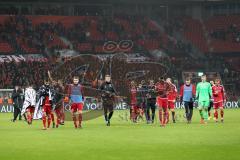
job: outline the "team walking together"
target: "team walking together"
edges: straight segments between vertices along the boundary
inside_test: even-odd
[[[138,85],[136,81],[131,81],[129,87],[129,98],[130,118],[133,123],[137,123],[139,119],[145,119],[148,125],[154,123],[156,110],[158,107],[158,115],[160,126],[164,127],[169,123],[171,118],[172,123],[176,123],[175,103],[178,99],[184,106],[186,119],[187,123],[191,123],[193,114],[193,107],[197,104],[199,111],[201,124],[206,124],[209,119],[211,119],[211,106],[214,110],[214,120],[218,122],[220,109],[221,123],[224,119],[224,102],[226,102],[226,97],[224,88],[221,84],[221,80],[217,78],[210,83],[207,80],[206,75],[201,75],[201,81],[196,86],[192,84],[190,78],[186,78],[184,83],[180,88],[179,93],[171,78],[160,77],[158,82],[154,83],[154,80],[149,80],[148,85],[143,79]],[[14,88],[12,95],[14,110],[14,117],[12,121],[16,121],[17,117],[21,118],[23,116],[30,126],[33,122],[33,118],[41,116],[44,131],[51,127],[54,128],[64,124],[64,120],[65,118],[63,100],[66,96],[69,99],[70,109],[74,127],[76,128],[82,128],[84,102],[85,102],[84,86],[79,81],[79,76],[74,76],[71,84],[68,85],[66,89],[61,81],[54,81],[49,74],[48,78],[44,80],[44,84],[36,91],[31,84],[28,84],[24,91],[17,86]],[[103,113],[106,125],[110,126],[110,122],[114,112],[115,100],[117,93],[114,88],[110,75],[105,75],[105,79],[96,90],[102,103]]]
[[[193,110],[194,106],[198,106],[200,117],[200,124],[206,124],[211,118],[211,108],[214,107],[214,119],[217,123],[218,121],[219,110],[220,108],[221,122],[225,121],[224,120],[224,104],[226,101],[226,96],[224,88],[221,84],[221,80],[217,77],[211,84],[206,81],[206,75],[201,75],[201,81],[196,86],[191,83],[191,78],[186,78],[184,84],[180,87],[180,91],[178,93],[176,86],[172,82],[171,78],[164,79],[163,77],[159,78],[158,82],[154,84],[154,80],[150,80],[148,85],[143,81],[138,85],[133,81],[131,82],[130,87],[130,94],[131,92],[130,103],[131,107],[130,110],[131,120],[135,123],[145,115],[147,123],[154,123],[155,113],[156,107],[158,107],[160,125],[164,127],[169,123],[170,115],[172,118],[172,122],[176,124],[175,103],[178,99],[184,106],[185,110],[185,115],[187,123],[191,123],[193,114]],[[150,109],[152,114],[150,116]]]

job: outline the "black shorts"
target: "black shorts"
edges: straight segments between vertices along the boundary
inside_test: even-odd
[[[111,112],[113,111],[114,105],[113,101],[103,101],[103,107],[104,111],[108,111]]]
[[[210,104],[208,108],[210,109],[213,108],[213,103],[214,102],[210,101]]]

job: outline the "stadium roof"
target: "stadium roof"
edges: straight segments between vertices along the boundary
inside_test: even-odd
[[[116,4],[123,3],[134,4],[138,3],[142,4],[146,3],[151,4],[151,3],[156,4],[156,3],[163,4],[179,4],[198,3],[210,2],[214,3],[223,2],[227,3],[234,2],[240,2],[237,0],[146,0],[148,1],[144,0],[66,0],[68,1],[62,0],[6,0],[0,0],[0,3],[76,3],[93,4],[91,3],[98,4]]]

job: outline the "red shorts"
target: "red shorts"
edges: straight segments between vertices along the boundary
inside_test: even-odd
[[[47,114],[51,114],[52,110],[52,109],[51,105],[44,105],[42,111],[46,113]]]
[[[72,103],[71,108],[72,113],[73,112],[82,111],[83,109],[83,103]]]
[[[56,114],[61,114],[63,111],[63,106],[59,106],[56,108],[55,109]]]
[[[175,107],[175,102],[171,101],[168,101],[168,108],[170,109],[174,109]]]
[[[168,99],[166,98],[157,97],[157,104],[159,107],[160,108],[166,108],[167,110],[168,104]]]
[[[176,99],[176,95],[174,94],[170,94],[167,96],[168,100],[175,100]]]
[[[26,111],[32,113],[34,113],[35,107],[31,106],[30,106],[28,107],[27,107]]]
[[[138,112],[139,108],[137,105],[131,105],[132,112]]]
[[[218,109],[222,107],[223,107],[223,102],[216,102],[215,104],[215,101],[213,105],[214,109]]]
[[[133,99],[131,99],[131,105],[137,104],[137,100]]]

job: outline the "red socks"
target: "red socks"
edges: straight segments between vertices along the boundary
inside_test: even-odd
[[[79,126],[81,126],[82,118],[82,114],[80,112],[79,117]]]
[[[162,125],[166,125],[167,121],[168,121],[169,115],[168,110],[165,111],[159,110],[159,116],[160,124]]]
[[[52,112],[51,115],[50,114],[52,122],[55,123],[54,116],[54,114]]]
[[[163,119],[162,110],[159,110],[159,119],[161,125],[163,123]]]
[[[57,117],[57,127],[59,125],[61,120],[60,121],[60,117]]]
[[[164,113],[164,126],[169,120],[169,113],[167,109]]]
[[[224,115],[224,111],[222,109],[220,112],[221,116],[222,119]]]
[[[170,119],[169,114],[169,113],[166,114],[165,112],[166,116],[165,114],[166,118],[166,123],[170,122],[169,121],[169,117]]]
[[[72,118],[74,123],[75,128],[77,128],[76,118],[75,114]]]
[[[50,117],[49,115],[47,120],[47,117],[47,116],[43,115],[42,119],[44,128],[46,128],[46,120],[48,123],[47,128],[49,128],[51,123],[51,114]]]
[[[51,116],[52,115],[48,116],[48,129],[50,127],[51,121]]]
[[[137,115],[134,110],[132,113],[132,120],[135,121],[137,117]]]
[[[27,120],[29,124],[31,123],[32,119],[32,118],[31,114],[27,114]]]
[[[218,118],[218,113],[217,109],[214,113],[214,116],[217,120]],[[224,114],[224,112],[225,111],[221,110],[220,111],[221,118],[223,118]]]
[[[46,128],[46,116],[43,115],[42,119],[44,128]]]
[[[217,121],[218,118],[218,113],[217,109],[214,113],[214,116]]]

